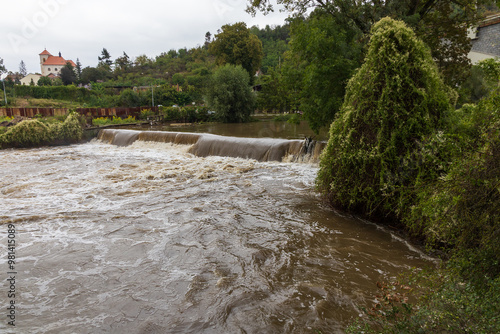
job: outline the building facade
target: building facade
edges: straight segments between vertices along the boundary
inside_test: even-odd
[[[77,65],[71,60],[67,60],[62,57],[60,51],[58,56],[54,56],[45,50],[39,54],[40,58],[41,72],[42,76],[59,76],[61,69],[69,62],[74,68]]]

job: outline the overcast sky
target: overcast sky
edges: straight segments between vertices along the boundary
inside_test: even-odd
[[[171,49],[190,48],[204,44],[205,32],[210,31],[213,36],[222,25],[244,21],[248,26],[257,25],[262,28],[266,25],[282,25],[288,14],[278,12],[265,16],[260,13],[253,17],[245,12],[247,0],[166,0],[162,1],[144,0],[139,1],[121,0],[23,0],[21,1],[2,1],[0,20],[0,57],[9,71],[18,72],[21,59],[25,62],[28,73],[40,72],[39,55],[45,48],[52,54],[57,56],[60,51],[64,59],[76,61],[78,57],[84,67],[97,65],[99,56],[104,47],[108,50],[113,60],[122,55],[124,51],[133,59],[143,53],[152,58]]]

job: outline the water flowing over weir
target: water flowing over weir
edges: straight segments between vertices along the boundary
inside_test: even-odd
[[[219,156],[198,157],[189,152],[196,144],[210,145],[200,140],[206,135],[142,132],[104,131],[100,140],[78,145],[0,151],[0,243],[3,247],[0,266],[7,273],[7,224],[14,224],[16,229],[16,333],[142,333],[214,333],[342,333],[347,324],[360,316],[358,305],[365,306],[377,292],[376,282],[395,279],[399,273],[412,267],[420,268],[432,264],[425,256],[396,237],[372,224],[350,217],[344,217],[322,206],[313,186],[318,167],[314,164],[267,161]],[[0,334],[11,330],[5,316],[0,322]],[[6,305],[5,283],[0,300]],[[262,153],[261,157],[271,157],[272,153]]]
[[[178,144],[185,145],[193,145],[188,152],[200,157],[214,156],[221,156],[250,159],[254,159],[258,161],[281,161],[284,159],[291,161],[306,160],[312,162],[317,161],[322,150],[326,144],[325,142],[319,142],[311,140],[294,140],[267,138],[247,138],[220,136],[211,134],[188,133],[180,132],[146,131],[104,129],[99,132],[98,138],[103,141],[112,144],[120,146],[126,146],[131,144],[136,140],[148,142],[157,142]]]

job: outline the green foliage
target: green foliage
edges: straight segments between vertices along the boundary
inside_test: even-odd
[[[285,68],[290,67],[300,68],[299,84],[300,110],[304,112],[304,116],[312,130],[317,134],[322,127],[329,127],[334,118],[335,114],[341,107],[345,93],[346,84],[356,68],[360,67],[362,46],[358,41],[360,36],[356,30],[340,25],[323,11],[317,10],[306,20],[296,19],[291,26],[291,32],[290,51],[287,55]],[[284,73],[292,74],[291,78],[284,79],[292,81],[296,80],[294,73],[288,71]]]
[[[466,105],[459,111],[460,123],[454,128],[447,147],[451,153],[449,171],[437,181],[424,183],[416,189],[418,200],[405,220],[407,225],[414,231],[425,234],[429,247],[441,248],[447,251],[459,265],[461,275],[477,285],[483,285],[483,280],[488,277],[495,279],[500,275],[500,93],[497,89],[490,97],[479,102],[477,106]],[[455,149],[449,148],[454,145]]]
[[[4,73],[5,71],[6,73],[6,69],[3,63],[3,59],[1,57],[0,60],[0,75]]]
[[[260,77],[258,82],[262,88],[257,94],[257,109],[268,112],[285,112],[291,110],[289,92],[284,82],[284,78],[280,71],[272,69],[268,69],[269,74]]]
[[[169,121],[190,122],[209,122],[214,120],[212,115],[207,107],[202,107],[188,106],[186,107],[161,107],[160,110],[161,114],[163,115],[165,120]]]
[[[330,129],[330,138],[327,146],[322,155],[317,180],[318,189],[326,195],[334,206],[372,217],[385,217],[400,218],[411,197],[411,190],[418,180],[435,176],[432,164],[422,162],[419,143],[443,124],[443,119],[450,110],[450,98],[427,48],[404,23],[386,18],[374,25],[368,51],[365,62],[348,83],[345,101]]]
[[[76,142],[81,139],[83,134],[82,123],[79,115],[75,113],[70,113],[62,123],[60,122],[50,124],[46,124],[40,120],[25,120],[11,127],[4,133],[0,135],[0,148],[15,147],[33,147],[55,143],[67,143]]]
[[[250,28],[251,33],[257,36],[262,43],[263,49],[263,56],[261,69],[263,73],[267,74],[272,68],[278,68],[284,59],[284,54],[288,49],[288,40],[290,37],[290,28],[288,23],[282,26],[272,26],[266,25],[264,29],[259,29],[258,27],[254,26]]]
[[[295,0],[277,0],[276,2],[281,5],[293,16],[304,15],[313,8],[320,9],[327,14],[340,26],[354,28],[364,35],[368,35],[373,24],[377,22],[384,17],[389,17],[401,20],[405,22],[416,31],[418,37],[430,46],[433,58],[437,60],[438,65],[448,84],[455,84],[463,80],[467,74],[470,62],[467,57],[470,50],[470,41],[464,28],[472,26],[476,23],[483,11],[483,5],[494,3],[494,0],[464,1],[449,0],[431,1],[397,0],[386,1],[370,0],[365,1],[347,0],[315,1]],[[266,13],[273,10],[273,3],[269,0],[248,0],[247,11],[254,14],[258,11]]]
[[[219,65],[229,64],[240,65],[247,71],[252,78],[260,67],[263,57],[262,44],[256,35],[252,34],[243,21],[232,25],[224,25],[221,32],[214,36],[217,38],[210,44],[209,51],[216,56],[216,60]]]
[[[48,143],[53,139],[50,127],[37,120],[26,120],[11,127],[7,132],[0,136],[0,144],[2,148],[7,147],[29,147],[41,145]]]
[[[43,76],[38,80],[37,85],[40,86],[52,86],[52,79],[48,77],[44,76]]]
[[[65,86],[75,83],[77,81],[77,77],[74,69],[72,65],[68,62],[61,70],[60,75],[60,77],[62,81]]]
[[[35,98],[48,98],[62,100],[84,101],[89,98],[92,94],[92,92],[84,88],[78,88],[72,85],[68,86],[38,86],[16,85],[14,88],[14,92],[15,96],[29,96]]]
[[[499,315],[500,295],[500,279],[492,280],[483,289],[479,290],[468,282],[459,279],[448,269],[441,269],[402,278],[406,283],[396,282],[390,284],[378,283],[380,292],[375,299],[377,303],[365,310],[366,316],[348,327],[347,333],[409,333],[500,333],[500,319]],[[411,302],[414,298],[418,296],[418,301]]]
[[[65,142],[63,143],[75,142],[81,140],[83,133],[81,116],[73,111],[66,118],[63,123],[58,123],[53,125],[51,129],[55,140]]]
[[[130,124],[137,123],[137,122],[134,116],[127,116],[129,117],[123,119],[119,117],[114,116],[111,118],[106,117],[94,118],[92,120],[92,125],[97,126],[101,126],[113,124]]]
[[[228,64],[218,69],[214,74],[207,90],[207,100],[208,106],[216,111],[216,116],[220,121],[227,122],[243,122],[248,121],[253,110],[255,102],[255,98],[249,85],[250,78],[248,72],[240,65],[236,66]]]

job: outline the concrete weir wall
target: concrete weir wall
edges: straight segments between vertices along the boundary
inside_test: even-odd
[[[155,131],[145,131],[104,129],[99,132],[98,139],[104,142],[120,146],[125,146],[130,145],[137,140],[141,141],[160,142],[187,145],[192,145],[189,152],[197,156],[205,157],[214,155],[219,156],[237,157],[262,161],[287,161],[316,162],[322,150],[326,144],[325,142],[307,140],[294,140],[267,138],[249,138],[231,137],[207,134]]]

